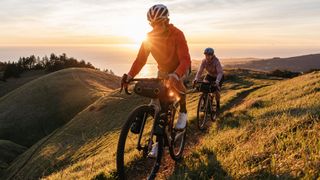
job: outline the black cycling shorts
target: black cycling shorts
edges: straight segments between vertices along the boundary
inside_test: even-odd
[[[218,77],[209,76],[211,75],[207,74],[204,79],[210,82],[211,83],[215,83],[215,82],[217,78]],[[220,82],[219,83],[220,88],[221,88],[224,81],[224,75],[223,75]]]

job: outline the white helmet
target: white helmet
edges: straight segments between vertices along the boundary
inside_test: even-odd
[[[162,4],[157,4],[153,6],[149,9],[149,10],[147,14],[148,21],[149,20],[152,24],[152,22],[156,22],[164,19],[167,19],[169,15],[169,12],[166,6]]]

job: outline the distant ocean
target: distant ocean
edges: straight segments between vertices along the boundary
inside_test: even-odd
[[[120,76],[124,73],[128,72],[132,63],[136,57],[139,47],[139,45],[127,44],[110,44],[108,45],[83,45],[55,46],[51,45],[41,46],[0,46],[0,61],[17,61],[21,57],[26,57],[32,55],[43,57],[46,55],[48,56],[52,53],[59,55],[63,53],[66,53],[68,57],[73,57],[79,60],[84,60],[91,63],[96,67],[102,70],[111,69],[115,74]],[[189,44],[189,50],[192,59],[199,60],[203,59],[203,49],[209,46],[214,47],[218,57],[223,58],[246,58],[250,57],[261,58],[286,57],[309,54],[318,53],[320,49],[314,49],[306,47],[302,48],[294,47],[286,48],[268,47],[258,46],[253,48],[246,46],[230,47],[226,48],[217,46],[217,47],[206,44]],[[141,72],[139,76],[146,77],[155,76],[157,71],[154,59],[150,56],[147,63],[148,63]]]

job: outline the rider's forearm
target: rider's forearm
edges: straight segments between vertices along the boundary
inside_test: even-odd
[[[184,57],[185,59],[181,61],[185,61],[183,62],[180,61],[180,63],[178,67],[175,71],[175,72],[180,78],[187,73],[188,70],[191,65],[191,63],[190,58],[188,61],[188,57]]]
[[[146,63],[147,61],[148,56],[150,53],[148,49],[146,47],[145,49],[144,43],[143,43],[140,48],[139,52],[136,59],[132,65],[132,66],[129,72],[128,73],[131,77],[135,77],[141,70]]]
[[[224,73],[220,73],[217,75],[216,82],[220,82],[222,78],[223,74]]]
[[[218,61],[216,68],[217,73],[217,77],[216,82],[220,82],[222,78],[223,74],[223,70],[220,62]]]

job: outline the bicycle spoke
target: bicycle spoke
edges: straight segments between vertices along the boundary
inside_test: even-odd
[[[205,124],[208,118],[208,114],[210,115],[209,111],[208,110],[209,102],[208,104],[209,100],[208,102],[209,95],[207,94],[202,94],[199,100],[197,113],[198,127],[200,130],[204,130],[205,126]]]
[[[147,154],[151,151],[153,142],[154,144],[157,140],[157,138],[154,134],[151,138],[151,132],[153,125],[154,121],[151,113],[147,111],[150,108],[147,106],[142,106],[141,109],[136,110],[137,112],[134,111],[129,118],[128,122],[124,126],[121,132],[118,148],[117,155],[117,168],[120,173],[120,177],[129,178],[125,175],[135,175],[128,179],[143,179],[150,175],[157,163],[157,159],[148,158]],[[138,134],[131,132],[131,125],[136,116],[145,117],[145,125],[141,124],[142,129],[141,134],[140,144],[138,144],[139,140],[139,132]],[[151,146],[148,146],[149,142],[151,142]],[[145,112],[138,112],[143,110]]]

